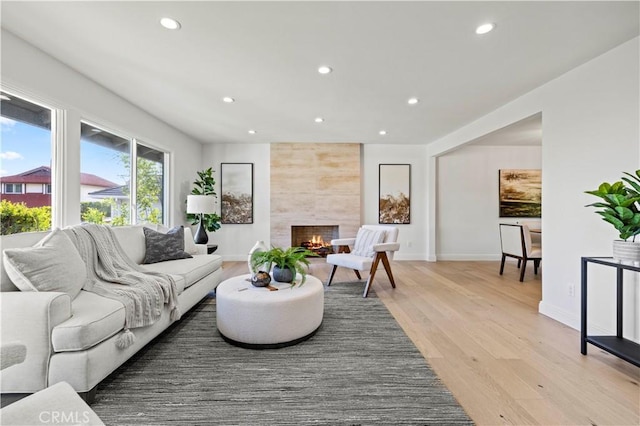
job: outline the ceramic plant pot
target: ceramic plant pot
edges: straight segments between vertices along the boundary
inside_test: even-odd
[[[614,260],[625,262],[640,262],[640,242],[627,241],[621,240],[613,240],[613,256]]]
[[[273,279],[278,282],[287,283],[291,283],[293,280],[295,276],[294,272],[287,268],[282,269],[277,266],[274,266],[273,271]]]

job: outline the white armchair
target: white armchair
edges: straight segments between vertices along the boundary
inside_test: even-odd
[[[356,238],[335,239],[330,242],[334,246],[338,246],[338,253],[327,255],[326,261],[333,266],[327,281],[327,286],[330,286],[338,266],[353,269],[358,279],[362,279],[359,271],[369,270],[369,274],[362,297],[367,297],[371,285],[380,262],[382,263],[393,288],[397,287],[392,274],[390,263],[395,252],[399,250],[400,245],[397,241],[399,230],[396,226],[373,225],[363,225],[359,230]]]

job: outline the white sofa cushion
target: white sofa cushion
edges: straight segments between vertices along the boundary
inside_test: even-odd
[[[169,261],[145,265],[142,266],[150,271],[166,273],[181,276],[184,280],[184,288],[187,288],[209,274],[220,268],[222,264],[222,260],[221,256],[215,255],[194,255],[192,258]],[[178,293],[182,292],[179,289]]]
[[[52,330],[52,342],[55,352],[76,351],[90,348],[114,335],[123,329],[125,320],[125,308],[121,302],[82,290],[72,302],[72,317],[58,325]]]
[[[33,247],[8,249],[3,251],[3,261],[6,272],[14,284],[22,291],[57,291],[67,293],[72,299],[76,297],[87,280],[86,266],[74,244],[68,236],[61,229],[55,229]]]
[[[142,226],[125,226],[121,227],[115,226],[112,229],[118,241],[125,252],[135,263],[140,264],[143,262],[145,255],[145,236]]]

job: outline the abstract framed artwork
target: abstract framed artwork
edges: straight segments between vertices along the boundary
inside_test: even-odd
[[[253,163],[221,163],[221,224],[249,224],[253,223]]]
[[[379,224],[410,224],[410,212],[411,164],[379,164]]]
[[[541,169],[499,169],[499,217],[516,217],[541,218],[541,201],[542,197],[541,176]]]

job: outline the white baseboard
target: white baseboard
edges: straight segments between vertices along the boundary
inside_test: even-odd
[[[501,254],[441,254],[437,254],[437,260],[442,261],[497,261],[501,260]]]
[[[539,304],[539,313],[568,326],[576,330],[580,331],[581,327],[581,320],[580,315],[565,310],[556,306],[541,301]],[[589,334],[594,335],[615,335],[615,330],[611,330],[589,321],[587,325]]]

